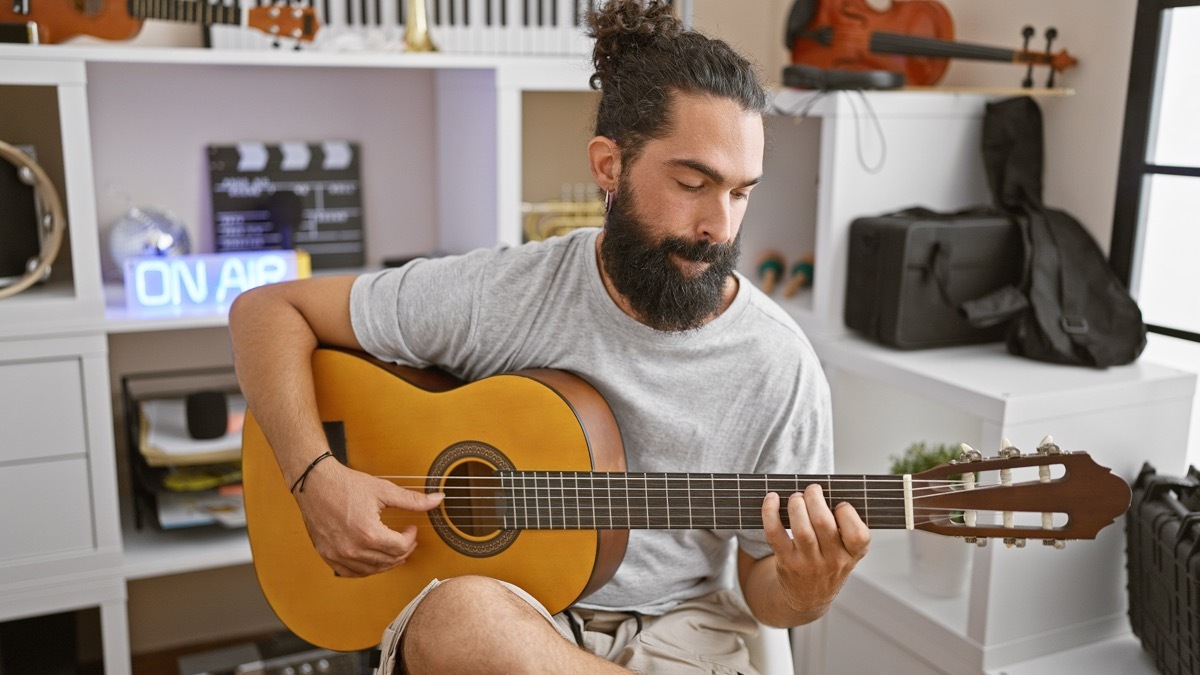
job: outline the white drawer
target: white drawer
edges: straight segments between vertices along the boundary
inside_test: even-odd
[[[81,457],[24,464],[15,464],[0,468],[0,511],[6,515],[0,519],[0,564],[24,558],[93,550],[96,546],[86,460]]]
[[[78,356],[47,360],[0,362],[0,464],[16,460],[82,455],[87,452],[81,363]]]

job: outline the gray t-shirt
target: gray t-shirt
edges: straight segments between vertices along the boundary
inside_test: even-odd
[[[495,374],[531,368],[552,368],[574,372],[595,387],[610,405],[620,426],[629,472],[655,472],[824,474],[832,468],[832,425],[828,384],[809,342],[792,318],[742,276],[736,297],[725,312],[698,330],[676,333],[657,331],[629,317],[610,298],[599,274],[595,245],[599,230],[589,229],[545,241],[414,262],[405,267],[362,275],[353,285],[350,310],[355,334],[366,351],[379,358],[418,367],[435,365],[468,382]],[[740,547],[758,559],[771,553],[761,531],[633,530],[623,562],[611,581],[580,604],[591,607],[661,614],[678,603],[721,587],[721,571],[730,561],[729,538],[735,534]]]

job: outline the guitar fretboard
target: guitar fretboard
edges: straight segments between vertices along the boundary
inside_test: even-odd
[[[235,5],[215,4],[202,0],[127,0],[127,10],[132,17],[194,23],[208,26],[217,25],[239,26],[241,16],[240,8]]]
[[[790,526],[786,507],[787,497],[814,483],[821,485],[830,508],[841,502],[849,502],[872,529],[900,529],[905,527],[905,491],[902,477],[893,475],[834,476],[794,475],[551,472],[504,472],[499,473],[504,529],[762,529],[762,502],[766,494],[773,491],[781,497],[780,516],[785,526]]]

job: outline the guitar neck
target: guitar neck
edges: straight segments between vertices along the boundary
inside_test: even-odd
[[[500,489],[496,497],[501,505],[496,511],[504,521],[495,525],[507,529],[762,529],[762,501],[769,491],[781,496],[780,517],[788,527],[787,497],[813,483],[820,485],[830,506],[843,502],[850,502],[871,529],[903,529],[911,516],[911,488],[906,490],[904,477],[896,475],[794,475],[556,472],[523,472],[499,471]]]
[[[192,0],[127,0],[127,9],[130,16],[141,19],[155,19],[204,25],[240,25],[243,14],[240,7]]]

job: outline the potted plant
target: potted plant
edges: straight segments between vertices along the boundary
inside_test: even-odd
[[[910,573],[913,586],[920,591],[937,597],[956,597],[964,591],[969,574],[972,548],[961,539],[917,530],[911,533],[910,544]],[[958,445],[930,444],[923,442],[914,442],[900,455],[892,455],[891,473],[896,475],[917,474],[959,458],[961,452]],[[956,522],[961,522],[961,514],[955,513],[949,517]],[[950,476],[951,481],[959,476]]]

